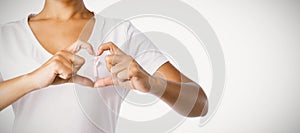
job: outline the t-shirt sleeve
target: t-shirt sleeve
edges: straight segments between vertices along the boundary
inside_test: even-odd
[[[1,72],[0,73],[0,82],[4,81],[3,80]]]
[[[160,51],[147,36],[136,28],[129,22],[128,21],[127,36],[127,42],[124,48],[122,49],[126,49],[131,56],[142,66],[145,71],[152,75],[156,72],[158,68],[168,61],[168,59],[164,56],[163,52]]]

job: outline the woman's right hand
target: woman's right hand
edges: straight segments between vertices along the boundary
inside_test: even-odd
[[[84,58],[81,57],[75,54],[77,52],[82,48],[85,48],[90,54],[94,54],[92,48],[90,44],[79,41],[77,41],[69,47],[56,53],[55,55],[39,68],[32,72],[28,74],[30,78],[31,77],[32,77],[35,88],[36,89],[38,89],[46,87],[50,85],[53,85],[66,83],[71,82],[80,84],[85,86],[89,86],[93,87],[94,83],[89,79],[85,77],[76,74],[81,67],[85,62]]]
[[[28,74],[22,75],[15,78],[3,81],[0,81],[0,111],[21,97],[30,92],[38,89],[46,87],[50,85],[68,83],[66,82],[71,82],[87,86],[93,87],[94,83],[88,78],[76,75],[77,72],[85,62],[83,58],[77,55],[75,55],[79,50],[83,48],[87,50],[90,54],[95,55],[93,49],[91,45],[85,42],[77,41],[69,47],[56,53],[53,57],[40,67],[34,71]]]

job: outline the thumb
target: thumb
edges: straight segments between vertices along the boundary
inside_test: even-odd
[[[94,84],[89,78],[78,75],[74,76],[73,76],[71,80],[71,82],[79,84],[85,86],[93,87],[93,83]]]
[[[97,88],[109,86],[113,85],[113,82],[112,77],[104,77],[106,78],[101,78],[96,81],[94,85],[95,88]]]

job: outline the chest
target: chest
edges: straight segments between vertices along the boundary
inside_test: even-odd
[[[49,52],[49,53],[54,54],[58,51],[63,49],[69,46],[77,40],[81,32],[87,21],[88,20],[79,20],[75,21],[65,22],[45,21],[37,21],[29,22],[30,27],[36,38],[42,47]]]

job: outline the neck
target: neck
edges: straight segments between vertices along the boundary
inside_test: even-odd
[[[92,17],[93,15],[93,13],[88,10],[85,6],[83,2],[83,0],[46,0],[45,3],[43,10],[35,17],[45,19],[50,19],[64,21],[74,19],[88,19]]]

